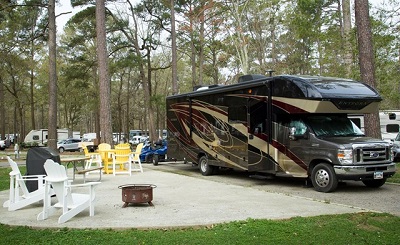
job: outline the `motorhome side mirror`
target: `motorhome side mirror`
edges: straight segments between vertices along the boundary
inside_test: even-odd
[[[302,134],[296,135],[296,127],[291,127],[289,133],[289,139],[292,140],[304,139],[308,139],[308,132],[310,131],[306,130],[304,134]]]

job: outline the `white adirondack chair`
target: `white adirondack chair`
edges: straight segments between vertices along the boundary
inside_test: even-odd
[[[62,208],[62,215],[58,218],[58,223],[64,223],[89,207],[90,216],[94,216],[95,185],[99,184],[101,182],[93,182],[81,184],[71,185],[68,179],[65,167],[57,163],[50,159],[47,159],[44,165],[47,175],[45,179],[45,192],[42,212],[37,215],[37,220],[42,220],[46,219],[55,212],[58,208]],[[88,187],[88,194],[72,193],[72,187]],[[50,186],[53,187],[58,202],[53,205],[51,203]]]
[[[10,177],[10,187],[9,200],[3,203],[3,207],[8,208],[9,211],[17,210],[37,202],[43,200],[44,194],[44,179],[45,175],[36,175],[22,176],[22,175],[16,162],[14,162],[8,155],[7,157],[8,161],[12,169],[13,170],[9,173]],[[25,181],[38,181],[38,189],[34,191],[29,192],[25,183]]]

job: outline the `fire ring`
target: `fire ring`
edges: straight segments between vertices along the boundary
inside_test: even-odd
[[[152,184],[129,184],[125,185],[121,185],[117,187],[122,190],[122,200],[124,203],[123,208],[127,207],[130,203],[136,204],[141,203],[147,203],[151,206],[155,206],[152,204],[153,196],[153,189],[157,187],[156,185]]]

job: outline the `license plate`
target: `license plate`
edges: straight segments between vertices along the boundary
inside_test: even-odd
[[[374,179],[383,179],[383,172],[374,172]]]

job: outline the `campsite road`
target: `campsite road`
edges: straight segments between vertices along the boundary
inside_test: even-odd
[[[394,184],[386,184],[379,188],[369,188],[364,186],[362,182],[356,181],[349,181],[339,185],[336,191],[331,193],[323,193],[315,191],[313,188],[305,187],[303,180],[288,178],[276,178],[268,179],[257,176],[249,176],[247,172],[227,171],[220,171],[217,175],[207,176],[202,176],[197,167],[190,164],[184,164],[180,162],[160,162],[158,166],[154,166],[151,164],[146,164],[146,167],[153,168],[162,171],[173,172],[188,176],[205,179],[228,184],[244,186],[275,193],[282,193],[286,195],[303,197],[328,203],[336,203],[354,207],[358,207],[374,211],[390,213],[394,215],[400,216],[400,185]]]

